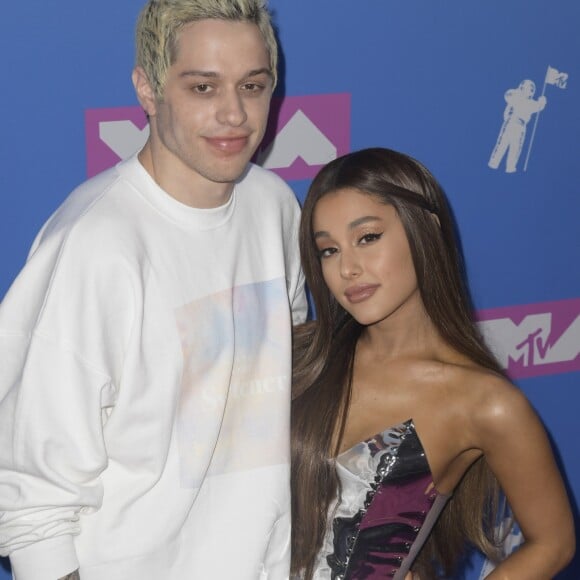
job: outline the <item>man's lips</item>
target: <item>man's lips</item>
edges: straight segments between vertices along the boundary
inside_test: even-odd
[[[375,292],[380,285],[374,284],[362,284],[347,288],[344,292],[345,296],[350,303],[358,303],[363,301],[371,297]]]
[[[241,152],[248,144],[249,137],[246,135],[243,136],[227,137],[218,137],[206,138],[207,142],[215,149],[220,152],[227,154],[233,154]]]

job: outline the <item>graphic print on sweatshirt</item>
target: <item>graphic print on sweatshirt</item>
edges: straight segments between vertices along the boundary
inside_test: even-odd
[[[184,365],[177,425],[182,486],[197,489],[206,477],[288,462],[289,401],[290,345],[290,317],[285,279],[240,286],[197,300],[178,309],[176,315],[183,352]]]

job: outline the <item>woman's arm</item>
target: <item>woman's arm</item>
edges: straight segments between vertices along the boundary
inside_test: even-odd
[[[566,491],[543,426],[525,396],[516,388],[505,380],[488,376],[485,387],[485,402],[474,411],[474,425],[477,431],[476,435],[490,467],[496,476],[507,498],[525,539],[525,543],[504,561],[488,576],[489,580],[549,580],[569,563],[575,551],[575,539],[573,519]]]

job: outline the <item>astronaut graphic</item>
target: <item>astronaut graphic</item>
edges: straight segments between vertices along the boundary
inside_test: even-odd
[[[504,120],[495,146],[488,163],[489,167],[497,170],[503,158],[507,154],[505,172],[512,173],[517,172],[517,166],[522,150],[526,135],[526,127],[533,114],[538,113],[546,107],[547,99],[543,94],[537,100],[533,98],[536,89],[534,81],[529,80],[523,80],[518,87],[507,91],[504,96],[506,103],[506,107],[504,111]]]
[[[547,86],[552,86],[562,89],[566,89],[569,75],[548,65],[544,81],[541,96],[537,99],[533,99],[536,89],[535,83],[528,79],[522,81],[518,88],[510,89],[504,95],[506,106],[504,113],[504,120],[495,146],[488,163],[490,168],[497,170],[502,160],[506,155],[505,173],[516,173],[518,163],[526,137],[527,124],[535,113],[534,125],[523,168],[526,172],[540,114],[547,104],[545,93]]]

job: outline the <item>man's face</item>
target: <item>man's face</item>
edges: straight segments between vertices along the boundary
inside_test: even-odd
[[[272,90],[272,80],[269,57],[262,35],[254,23],[211,20],[196,21],[187,25],[178,33],[176,59],[169,69],[162,100],[155,102],[153,112],[149,111],[152,128],[152,147],[157,181],[172,195],[172,188],[180,189],[185,187],[207,193],[228,191],[231,183],[240,177],[263,137],[266,127]]]

